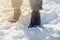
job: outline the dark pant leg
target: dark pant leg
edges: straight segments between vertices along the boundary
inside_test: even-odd
[[[41,25],[41,17],[39,12],[36,14],[38,14],[37,17],[38,15],[37,20],[37,25]]]
[[[30,25],[40,25],[40,15],[39,11],[33,11],[31,15],[31,20]]]
[[[31,9],[33,10],[31,14],[31,20],[30,25],[32,25],[28,27],[33,27],[33,25],[38,25],[36,26],[41,25],[41,20],[39,10],[42,10],[42,0],[28,0],[30,1]]]

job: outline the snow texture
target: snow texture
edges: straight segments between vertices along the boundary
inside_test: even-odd
[[[41,12],[41,18],[42,24],[44,28],[38,28],[40,27],[34,28],[28,28],[30,29],[27,28],[30,22],[31,15],[30,15],[32,10],[31,10],[29,2],[29,0],[24,0],[21,7],[22,11],[22,13],[21,17],[18,21],[17,23],[11,23],[9,22],[10,18],[12,18],[14,12],[12,6],[12,1],[10,0],[0,0],[0,40],[60,40],[60,0],[43,0],[43,10],[39,11]]]

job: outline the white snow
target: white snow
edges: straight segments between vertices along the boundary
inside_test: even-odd
[[[43,10],[39,11],[41,12],[41,18],[42,24],[44,28],[38,28],[40,27],[34,28],[28,28],[30,29],[27,28],[30,22],[31,15],[30,15],[32,10],[31,10],[29,2],[29,0],[24,0],[21,7],[22,11],[22,13],[21,17],[18,21],[17,23],[11,23],[8,21],[12,18],[14,10],[13,12],[13,9],[11,0],[0,0],[0,40],[60,40],[60,0],[43,0]]]

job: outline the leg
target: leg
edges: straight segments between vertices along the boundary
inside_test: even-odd
[[[12,2],[14,10],[14,15],[12,20],[10,21],[13,22],[17,22],[21,14],[21,9],[20,9],[22,2],[22,0],[12,0]]]
[[[39,11],[38,13],[37,17],[38,15],[37,20],[37,25],[40,26],[41,26],[41,19]]]
[[[33,11],[31,15],[31,21],[29,27],[35,27],[39,25],[41,25],[40,19],[40,15],[39,11]]]
[[[20,8],[15,8],[14,10],[14,14],[13,18],[15,21],[19,21],[18,20],[21,14],[21,12]]]
[[[20,8],[14,8],[14,15],[12,20],[10,21],[13,22],[17,22],[21,14],[21,12]]]
[[[27,27],[35,27],[39,25],[41,25],[41,20],[39,10],[43,9],[42,8],[42,0],[31,0],[30,1],[31,8],[33,11],[31,15],[31,21],[29,26]],[[38,2],[40,1],[40,3]]]

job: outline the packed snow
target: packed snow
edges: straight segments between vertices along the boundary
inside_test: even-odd
[[[40,10],[41,16],[41,23],[42,21],[41,25],[42,23],[42,28],[36,27],[38,28],[29,28],[28,30],[28,26],[30,22],[32,9],[31,8],[29,2],[29,0],[24,0],[22,4],[21,9],[22,13],[20,18],[19,19],[17,23],[10,23],[9,21],[12,17],[14,13],[14,11],[12,5],[12,1],[10,0],[0,0],[0,40],[60,40],[60,0],[43,0],[43,10]]]

